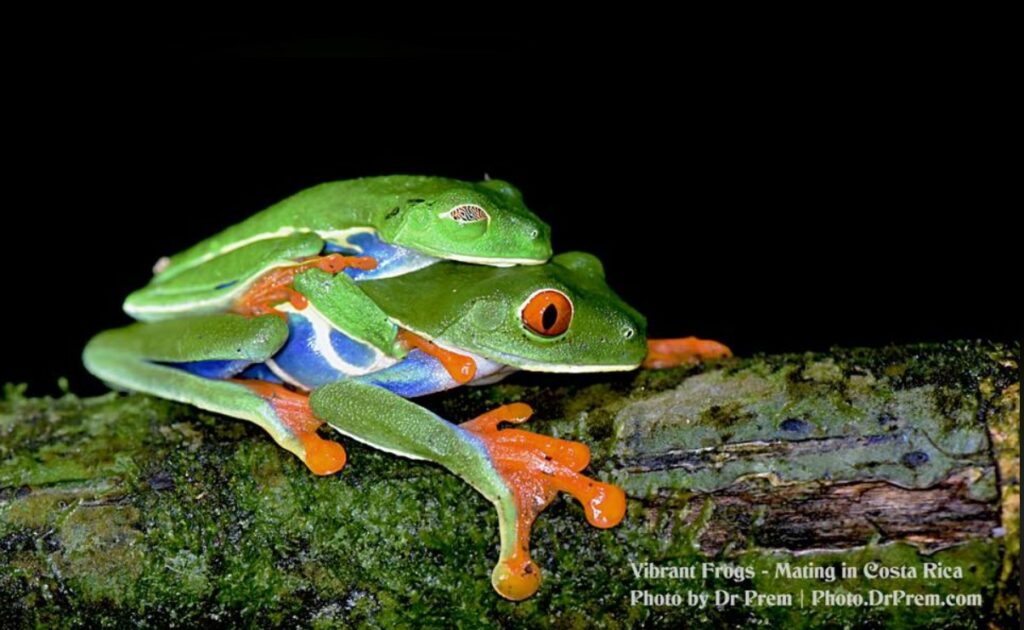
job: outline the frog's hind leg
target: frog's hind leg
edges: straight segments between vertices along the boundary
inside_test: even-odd
[[[562,491],[571,493],[583,504],[587,519],[594,526],[605,528],[617,525],[625,515],[625,495],[620,488],[593,480],[579,474],[589,463],[589,449],[584,445],[513,429],[497,430],[501,422],[524,422],[532,412],[526,404],[506,405],[458,426],[382,388],[352,380],[329,384],[315,391],[309,399],[314,412],[343,434],[383,450],[407,457],[440,463],[469,483],[495,505],[499,517],[500,559],[492,574],[492,584],[499,594],[509,599],[520,600],[531,596],[540,585],[540,572],[529,556],[529,537],[534,518]]]
[[[648,353],[643,363],[643,368],[654,369],[667,368],[698,363],[704,361],[733,356],[731,350],[726,346],[716,341],[700,339],[692,336],[684,338],[656,339],[648,339]]]
[[[273,407],[275,413],[302,444],[303,450],[302,458],[311,471],[319,475],[333,474],[343,468],[347,460],[347,454],[341,444],[320,437],[316,430],[325,423],[314,416],[310,407],[308,394],[290,390],[282,385],[258,380],[235,379],[234,382],[246,387]]]
[[[228,363],[259,363],[272,356],[288,338],[287,325],[279,318],[272,316],[248,318],[232,314],[217,314],[137,324],[101,333],[89,342],[83,354],[83,361],[90,372],[112,385],[193,405],[214,412],[251,421],[265,429],[279,445],[297,455],[317,474],[329,474],[341,469],[346,460],[341,445],[314,437],[318,422],[308,410],[304,395],[265,383],[254,387],[252,383],[208,378],[190,372],[176,364],[202,362],[208,365]],[[336,446],[324,447],[317,440]]]

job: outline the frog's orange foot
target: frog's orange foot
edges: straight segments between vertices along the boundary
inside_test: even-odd
[[[589,464],[590,452],[586,445],[515,429],[497,430],[501,422],[523,423],[533,414],[527,404],[517,403],[497,408],[461,425],[462,429],[470,432],[483,443],[497,472],[511,493],[511,505],[499,506],[502,531],[501,557],[492,575],[492,583],[500,595],[512,600],[526,599],[536,591],[540,583],[540,571],[530,558],[529,549],[530,530],[535,519],[553,500],[559,491],[568,492],[577,498],[583,505],[588,522],[599,528],[610,528],[620,523],[625,514],[626,501],[624,492],[618,487],[600,482],[579,474]]]
[[[313,267],[334,275],[349,267],[364,270],[374,270],[378,265],[374,258],[365,256],[359,257],[346,256],[335,253],[306,260],[296,265],[276,268],[266,272],[255,281],[235,303],[232,310],[243,315],[254,316],[273,314],[286,318],[285,314],[275,309],[275,305],[287,301],[298,310],[304,309],[308,304],[307,299],[300,292],[294,290],[291,285],[296,275]]]
[[[698,363],[704,361],[733,356],[731,350],[726,346],[716,341],[699,339],[695,337],[668,339],[648,339],[648,353],[643,363],[643,368],[654,369],[667,368]]]
[[[270,404],[278,417],[288,430],[302,445],[302,454],[298,453],[312,473],[319,475],[329,475],[339,471],[345,466],[347,455],[343,446],[339,443],[321,438],[316,431],[324,423],[315,417],[309,405],[308,395],[292,391],[280,385],[257,380],[234,379],[235,382],[247,387]]]

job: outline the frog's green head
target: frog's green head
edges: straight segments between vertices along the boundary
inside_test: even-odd
[[[595,372],[628,370],[638,367],[647,354],[645,318],[624,302],[607,286],[599,259],[579,251],[557,255],[547,265],[498,268],[444,262],[405,276],[362,284],[365,291],[401,325],[454,350],[467,351],[518,369],[548,372]]]
[[[401,204],[387,211],[380,220],[380,234],[386,241],[440,258],[485,265],[505,266],[519,264],[541,264],[551,256],[550,227],[524,206],[521,193],[509,183],[499,180],[488,180],[476,183],[434,179],[429,188],[420,192],[420,197],[401,200]]]

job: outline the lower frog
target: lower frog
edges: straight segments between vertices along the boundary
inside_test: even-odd
[[[502,268],[442,262],[405,275],[361,284],[369,304],[332,300],[337,276],[315,267],[296,274],[293,287],[309,299],[276,303],[273,313],[246,316],[235,313],[208,314],[133,325],[99,334],[85,348],[84,363],[93,374],[113,385],[160,396],[259,424],[283,447],[300,457],[315,474],[330,474],[343,468],[347,457],[341,444],[318,436],[317,430],[325,423],[347,437],[400,456],[436,462],[465,480],[495,505],[499,519],[500,557],[491,577],[495,590],[507,599],[520,600],[532,595],[540,585],[540,571],[529,554],[529,534],[535,518],[563,490],[581,501],[587,520],[596,527],[611,528],[623,519],[627,502],[621,488],[583,476],[591,455],[586,445],[498,425],[525,422],[533,411],[524,403],[507,404],[461,424],[451,423],[407,399],[464,385],[492,383],[517,370],[560,373],[624,371],[729,355],[727,347],[696,339],[647,341],[645,319],[607,287],[601,262],[587,253],[561,253],[545,265]],[[359,335],[366,318],[385,318],[402,350],[389,354]]]

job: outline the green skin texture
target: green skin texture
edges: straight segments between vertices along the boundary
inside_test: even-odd
[[[315,255],[323,249],[324,237],[334,232],[357,229],[374,229],[384,241],[436,257],[486,265],[541,264],[551,256],[550,228],[523,204],[521,193],[509,183],[495,179],[474,183],[436,177],[412,176],[388,176],[331,182],[308,188],[169,258],[168,264],[156,274],[148,286],[130,295],[125,302],[125,310],[138,320],[152,321],[185,315],[224,311],[255,279],[270,269],[292,265],[296,259]],[[461,204],[474,204],[484,209],[489,219],[460,224],[444,213]],[[217,290],[223,282],[238,280],[229,290]]]
[[[645,320],[606,286],[600,261],[588,254],[573,252],[554,257],[550,263],[541,266],[498,268],[443,262],[411,274],[367,283],[369,296],[398,324],[447,348],[470,352],[522,370],[562,372],[627,370],[638,367],[646,354]],[[98,334],[87,346],[82,359],[91,373],[113,385],[152,394],[253,422],[264,428],[281,446],[305,459],[303,443],[277,418],[271,405],[241,384],[198,377],[152,361],[172,362],[247,358],[257,362],[271,357],[287,339],[287,326],[271,314],[250,319],[234,314],[216,314],[138,324]],[[346,380],[327,385],[311,393],[310,404],[315,415],[343,434],[374,447],[408,457],[436,462],[448,468],[484,495],[498,509],[502,551],[491,581],[498,584],[516,542],[517,512],[512,492],[499,475],[485,451],[463,430],[418,405],[379,387]],[[567,332],[551,339],[531,332],[522,322],[520,308],[535,292],[552,288],[563,292],[573,303],[573,316]],[[311,270],[312,277],[329,282],[321,271]]]

